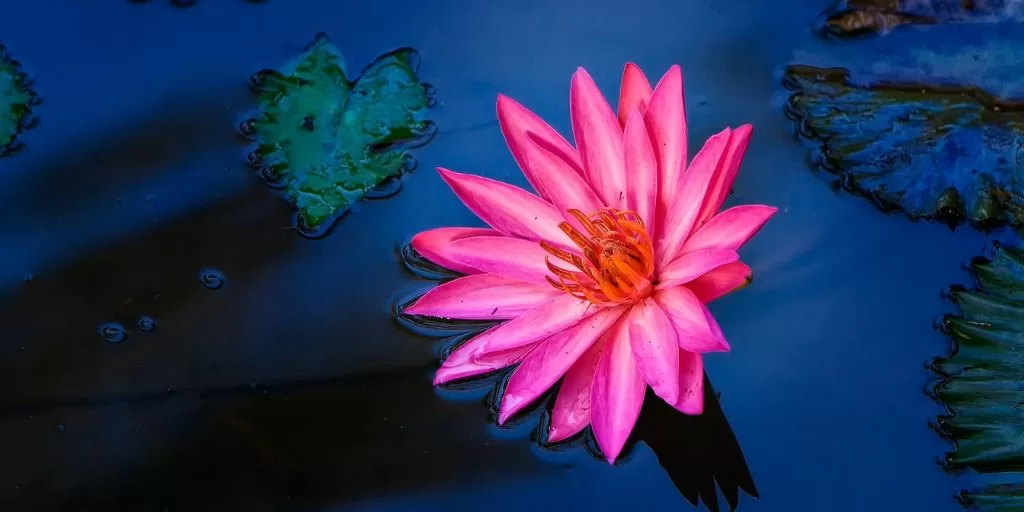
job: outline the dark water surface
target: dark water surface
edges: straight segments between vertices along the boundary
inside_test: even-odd
[[[710,448],[721,432],[671,415],[640,429],[638,442],[615,468],[590,456],[582,444],[552,451],[530,439],[536,419],[498,430],[482,394],[432,390],[436,343],[396,327],[392,303],[431,285],[403,270],[397,252],[416,232],[433,227],[478,224],[431,169],[438,165],[525,185],[494,122],[496,94],[509,94],[569,134],[568,84],[576,65],[584,65],[613,100],[624,61],[637,61],[653,79],[675,62],[684,66],[692,147],[724,126],[753,122],[755,136],[730,203],[767,203],[781,211],[740,254],[754,270],[754,284],[711,305],[734,350],[707,357],[707,370],[761,497],[741,496],[739,511],[956,511],[953,491],[973,482],[944,474],[934,461],[949,448],[926,425],[940,409],[921,392],[929,376],[922,365],[946,347],[931,321],[949,308],[938,295],[943,286],[968,280],[959,265],[982,250],[984,235],[881,214],[860,198],[835,193],[806,167],[806,157],[780,107],[779,68],[812,38],[807,27],[824,6],[812,1],[609,0],[521,1],[398,0],[373,2],[203,0],[186,10],[158,2],[40,0],[5,3],[0,41],[24,64],[46,102],[37,109],[42,124],[24,135],[25,150],[0,162],[0,510],[140,511],[385,510],[692,510],[679,491],[696,487],[703,468],[731,461],[727,452]],[[292,209],[245,167],[243,146],[234,129],[252,103],[245,80],[259,68],[276,68],[299,53],[317,32],[327,32],[354,71],[391,48],[410,45],[422,54],[421,76],[437,88],[439,136],[416,154],[421,166],[396,197],[361,204],[323,240],[305,240],[289,229]],[[128,332],[121,343],[107,343],[97,330],[116,321]],[[205,288],[199,274],[211,269],[224,274],[220,289]]]

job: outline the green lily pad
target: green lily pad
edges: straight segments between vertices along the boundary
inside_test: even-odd
[[[249,162],[272,187],[281,189],[297,208],[296,225],[300,232],[311,237],[322,236],[334,221],[347,213],[352,204],[364,198],[383,197],[397,192],[400,187],[399,176],[415,168],[415,161],[408,151],[428,143],[436,133],[436,125],[423,117],[434,102],[432,87],[418,79],[419,54],[413,48],[401,48],[379,56],[356,77],[350,80],[341,54],[324,34],[319,34],[300,56],[280,71],[264,70],[253,75],[249,81],[257,97],[259,113],[242,123],[239,129],[257,145],[249,156]]]
[[[982,228],[1002,224],[1021,225],[1024,221],[1024,109],[1020,103],[1001,100],[975,87],[879,81],[871,84],[854,83],[845,69],[792,65],[785,70],[784,86],[792,92],[785,106],[787,116],[795,122],[797,136],[813,144],[812,161],[822,169],[838,177],[838,186],[872,200],[878,208],[905,212],[911,218],[939,219],[954,225],[965,219]]]
[[[977,284],[971,289],[954,285],[947,295],[960,308],[960,313],[945,315],[941,327],[952,343],[948,354],[933,361],[932,368],[940,377],[930,393],[947,407],[948,413],[936,419],[935,428],[943,436],[954,442],[956,448],[945,456],[944,464],[951,470],[971,469],[979,473],[998,475],[1002,482],[960,494],[961,502],[984,511],[996,512],[1024,510],[1024,465],[1024,250],[993,245],[991,256],[975,258],[969,266]]]
[[[17,139],[22,131],[31,127],[35,124],[35,119],[32,115],[32,107],[40,102],[37,95],[31,88],[31,80],[20,70],[20,64],[7,53],[4,47],[0,44],[0,156],[4,156],[19,150],[22,146]]]

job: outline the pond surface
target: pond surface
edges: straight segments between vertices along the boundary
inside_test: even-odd
[[[671,416],[651,423],[614,468],[592,456],[581,443],[555,450],[532,440],[536,414],[512,428],[498,428],[482,392],[435,391],[430,382],[437,363],[436,342],[398,327],[393,304],[433,285],[404,270],[398,252],[416,232],[435,227],[480,224],[432,171],[439,165],[525,186],[496,125],[494,103],[498,92],[514,97],[568,135],[568,85],[576,66],[584,66],[613,101],[624,62],[635,61],[654,79],[675,62],[684,68],[691,148],[726,125],[755,124],[753,141],[729,204],[763,203],[781,211],[740,254],[754,270],[754,284],[710,305],[734,350],[706,358],[706,370],[761,498],[741,493],[739,511],[963,510],[951,495],[974,481],[945,474],[935,461],[950,448],[927,425],[942,410],[922,392],[930,376],[924,364],[947,347],[931,322],[950,308],[938,293],[949,284],[969,281],[960,264],[981,252],[985,234],[882,214],[866,200],[833,190],[813,172],[782,108],[781,70],[797,49],[827,46],[808,30],[825,5],[814,1],[606,0],[471,2],[452,0],[368,2],[203,0],[184,10],[157,2],[40,0],[4,7],[0,41],[23,65],[45,102],[34,110],[42,122],[21,136],[25,149],[0,161],[0,291],[0,509],[100,511],[305,510],[615,510],[627,507],[693,511],[683,495],[706,483],[707,467],[741,464],[716,430]],[[420,165],[393,198],[361,203],[323,239],[307,240],[291,229],[293,208],[245,166],[246,147],[234,129],[254,104],[245,82],[255,70],[278,67],[298,55],[318,32],[326,32],[355,71],[390,49],[410,45],[422,54],[421,77],[435,86],[440,104],[430,115],[440,131],[429,145],[413,151]],[[719,481],[743,472],[718,468]]]

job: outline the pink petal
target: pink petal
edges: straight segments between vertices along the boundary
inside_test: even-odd
[[[698,298],[703,303],[708,303],[750,283],[753,271],[744,263],[736,261],[717,268],[692,281],[686,285]]]
[[[591,400],[591,421],[594,434],[598,444],[609,463],[613,463],[621,452],[639,416],[646,390],[646,384],[634,358],[629,339],[628,322],[622,321],[609,334],[608,347],[600,359],[594,377]]]
[[[444,248],[452,241],[465,238],[479,236],[497,236],[501,234],[493,229],[464,227],[446,227],[424,231],[414,236],[410,245],[421,255],[428,260],[447,269],[466,274],[475,274],[480,272],[479,270],[457,263],[444,255]]]
[[[674,403],[678,398],[678,353],[679,349],[674,328],[663,309],[651,298],[647,298],[632,308],[629,317],[629,340],[637,366],[646,383],[652,387],[656,394],[669,403]]]
[[[482,220],[505,235],[535,241],[544,240],[568,247],[575,247],[569,238],[558,226],[564,218],[550,203],[524,190],[502,182],[474,175],[458,173],[439,167],[438,171],[443,179],[467,207]]]
[[[671,262],[658,273],[658,288],[666,288],[678,286],[688,283],[714,269],[738,260],[739,256],[734,250],[726,249],[705,249],[683,254]]]
[[[654,232],[655,224],[655,210],[657,202],[657,191],[658,169],[653,149],[644,124],[644,119],[638,110],[634,110],[626,122],[624,133],[624,145],[625,163],[629,188],[627,199],[627,207],[637,213],[643,221],[648,232]]]
[[[567,371],[625,311],[625,305],[601,310],[574,326],[552,336],[543,342],[527,355],[513,373],[506,387],[501,403],[498,421],[502,425],[512,416],[534,401],[560,379]]]
[[[699,211],[709,184],[717,169],[730,137],[730,129],[726,129],[712,136],[694,158],[678,186],[679,193],[674,195],[673,202],[658,222],[660,235],[656,240],[657,261],[660,266],[676,257],[691,232],[694,222]],[[663,191],[665,185],[659,184],[659,190]]]
[[[522,360],[535,348],[536,342],[503,352],[491,354],[486,362],[478,362],[471,360],[455,365],[444,364],[437,370],[433,383],[436,386],[459,380],[485,375],[506,367],[511,366]]]
[[[672,405],[679,411],[689,415],[701,415],[704,409],[704,378],[703,359],[701,355],[684,350],[680,350],[679,357],[679,386],[680,392],[679,399]]]
[[[550,255],[537,243],[517,238],[498,236],[479,236],[454,241],[445,248],[444,253],[446,257],[462,265],[469,266],[486,273],[493,274],[524,282],[542,285],[548,284],[546,277],[551,275],[544,260]]]
[[[625,127],[630,113],[636,108],[642,115],[646,110],[652,94],[652,88],[647,78],[641,69],[635,63],[626,63],[623,73],[620,88],[618,110],[618,118],[621,126]]]
[[[569,222],[579,227],[577,220],[566,212],[571,209],[577,209],[587,214],[593,213],[605,206],[583,176],[575,171],[570,164],[560,157],[547,142],[528,133],[526,142],[521,147],[523,153],[533,164],[536,171],[535,178],[539,184],[549,192],[549,198],[555,209]]]
[[[685,350],[698,353],[715,352],[726,352],[731,349],[723,336],[717,323],[704,304],[686,287],[679,286],[658,290],[654,295],[655,300],[661,306],[674,329],[679,347]],[[680,361],[680,372],[683,368]]]
[[[422,296],[411,306],[405,309],[405,313],[415,315],[468,320],[503,320],[515,318],[564,293],[549,285],[540,285],[522,282],[491,274],[476,274],[458,278],[435,287]]]
[[[686,167],[687,155],[687,128],[682,75],[679,65],[674,65],[663,75],[653,92],[645,116],[647,128],[657,159],[659,171],[658,189],[659,193],[659,214],[669,211],[676,190],[680,185],[680,180]]]
[[[682,250],[683,253],[705,249],[728,249],[737,250],[755,235],[776,212],[778,208],[762,205],[744,205],[731,208],[713,217],[696,231],[685,243]]]
[[[445,361],[444,366],[455,366],[472,361],[479,363],[489,361],[493,353],[501,353],[542,341],[577,324],[600,310],[591,304],[561,292],[560,295],[515,318],[482,333],[458,348]]]
[[[723,158],[723,164],[716,173],[710,185],[699,215],[696,225],[700,226],[714,216],[720,209],[731,189],[736,177],[744,155],[747,149],[752,133],[753,125],[747,124],[739,127],[734,130],[727,149]]]
[[[528,181],[542,198],[551,198],[550,180],[539,179],[538,174],[550,172],[532,159],[523,147],[529,143],[527,139],[528,133],[543,141],[548,149],[564,162],[565,166],[582,177],[582,165],[575,150],[557,131],[535,114],[514,100],[499,93],[497,103],[497,114],[499,126],[511,153]]]
[[[623,159],[622,132],[615,115],[590,75],[582,68],[578,68],[572,79],[570,94],[570,113],[576,146],[589,182],[607,206],[621,208],[625,205],[626,178]]]
[[[548,442],[555,443],[569,438],[583,430],[590,423],[591,415],[591,386],[596,367],[603,351],[604,344],[599,340],[566,372],[552,410],[548,438]]]

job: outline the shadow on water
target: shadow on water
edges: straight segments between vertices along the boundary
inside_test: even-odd
[[[562,471],[538,460],[518,443],[494,441],[480,431],[480,410],[436,399],[430,387],[427,368],[412,367],[386,373],[213,389],[182,390],[87,408],[75,408],[39,413],[37,423],[49,421],[49,428],[39,428],[29,418],[0,424],[0,433],[25,435],[31,428],[27,444],[4,456],[22,463],[1,473],[6,482],[15,482],[16,492],[5,492],[6,510],[52,510],[95,511],[302,510],[442,486],[464,487],[521,475]],[[57,432],[47,418],[76,414],[76,422]]]
[[[737,508],[741,490],[755,498],[759,496],[739,443],[728,422],[709,379],[705,374],[705,410],[701,416],[688,416],[680,413],[649,391],[635,433],[637,439],[647,444],[657,456],[659,462],[680,492],[691,504],[696,505],[701,502],[712,512],[719,510],[716,482],[731,510]]]
[[[17,293],[0,300],[0,324],[19,327],[12,333],[19,341],[2,345],[0,352],[5,360],[0,366],[0,386],[18,390],[4,398],[36,400],[73,389],[76,381],[94,381],[87,376],[96,368],[89,364],[105,357],[98,328],[101,322],[118,322],[131,332],[128,337],[145,336],[135,324],[143,315],[156,319],[158,330],[161,322],[181,321],[192,313],[183,311],[192,300],[211,292],[200,281],[201,271],[213,261],[230,282],[256,274],[293,250],[300,238],[280,227],[288,214],[288,206],[266,192],[262,184],[255,181],[240,194],[173,219],[141,236],[104,246],[97,251],[80,253],[72,264],[26,281]],[[136,354],[144,360],[148,350]],[[194,335],[204,338],[201,330]]]
[[[185,91],[174,99],[141,113],[134,119],[119,122],[112,133],[100,133],[90,140],[74,142],[65,147],[48,152],[49,156],[36,168],[16,178],[4,188],[4,212],[11,225],[60,225],[63,218],[81,214],[96,207],[90,202],[97,199],[113,199],[123,187],[143,182],[173,165],[178,165],[209,152],[240,151],[238,144],[240,138],[229,128],[237,121],[234,113],[248,107],[251,101],[243,81],[235,89],[220,91]],[[210,174],[224,171],[223,167],[206,168]]]
[[[189,364],[181,387],[161,390],[138,385],[136,368],[180,365],[180,357],[215,357],[226,349],[200,347],[218,341],[218,334],[201,331],[152,344],[134,324],[142,315],[156,319],[157,334],[176,325],[197,325],[196,303],[213,294],[230,293],[289,256],[304,241],[288,226],[291,208],[255,177],[206,203],[176,196],[172,211],[142,219],[142,226],[117,223],[108,242],[76,245],[56,264],[0,295],[0,325],[8,326],[8,341],[0,346],[0,385],[8,390],[0,404],[0,437],[11,440],[0,467],[0,510],[138,511],[193,510],[276,510],[350,502],[428,486],[463,486],[519,474],[562,470],[545,465],[519,446],[490,439],[479,430],[481,411],[435,399],[428,380],[431,368],[409,365],[365,376],[342,371],[329,378],[206,386],[195,384],[216,371]],[[87,142],[81,152],[63,152],[16,184],[7,208],[30,226],[58,224],[63,216],[96,214],[97,205],[116,213],[122,206],[109,198],[125,183],[150,181],[161,168],[181,165],[184,154],[236,152],[234,134],[224,104],[211,100],[154,115],[155,123],[129,127],[113,137]],[[120,322],[130,331],[124,344],[105,344],[97,330],[102,321]],[[198,274],[212,264],[227,276],[226,290],[214,292],[203,286]],[[219,313],[244,318],[258,316],[233,301],[220,302]],[[56,207],[44,211],[30,199],[49,196]],[[212,172],[224,169],[202,161]]]

